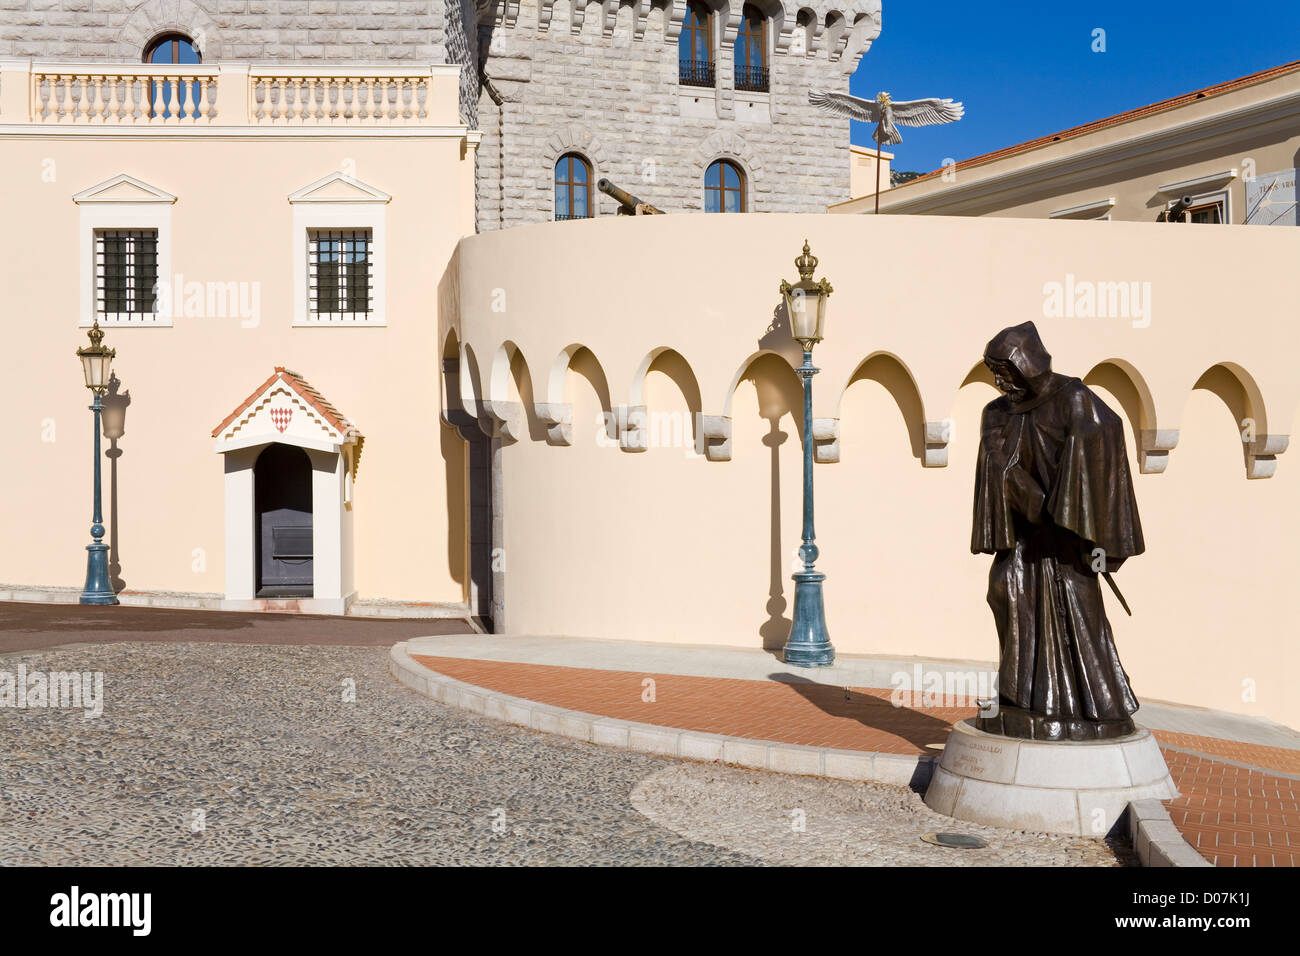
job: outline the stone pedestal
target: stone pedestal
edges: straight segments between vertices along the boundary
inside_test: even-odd
[[[1145,798],[1169,799],[1179,796],[1155,739],[1145,728],[1125,737],[1099,741],[1032,741],[993,735],[978,730],[970,720],[954,725],[924,798],[929,808],[957,819],[1005,828],[1098,837],[1104,837],[1119,819],[1130,801]]]

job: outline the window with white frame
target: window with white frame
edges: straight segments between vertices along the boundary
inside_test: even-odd
[[[152,321],[157,310],[158,274],[158,231],[154,229],[99,229],[94,231],[95,289],[96,316],[100,321],[111,324]]]
[[[1230,193],[1225,190],[1194,195],[1190,197],[1190,204],[1177,219],[1181,222],[1207,224],[1227,224],[1230,220]],[[1177,201],[1171,200],[1166,203],[1166,210],[1171,213]]]
[[[386,206],[391,196],[342,172],[335,172],[296,191],[287,198],[293,207],[294,327],[373,327],[386,325]]]
[[[372,230],[367,228],[348,229],[310,229],[308,236],[308,304],[311,316],[318,321],[346,322],[369,321],[373,313]]]
[[[171,209],[177,197],[124,173],[72,196],[79,209],[80,257],[80,292],[79,325],[89,327],[96,322],[109,327],[170,327],[173,323],[171,251]]]
[[[1226,222],[1225,207],[1227,198],[1221,197],[1193,204],[1186,212],[1186,221],[1191,223],[1214,224],[1221,224]]]
[[[1157,187],[1157,193],[1165,198],[1165,218],[1169,218],[1169,213],[1186,197],[1190,202],[1177,218],[1180,222],[1207,224],[1228,224],[1234,221],[1232,194],[1232,183],[1238,178],[1238,170],[1233,168]]]

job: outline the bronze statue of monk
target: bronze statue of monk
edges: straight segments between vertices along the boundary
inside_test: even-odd
[[[975,485],[971,552],[994,554],[988,593],[1000,640],[999,703],[997,715],[979,717],[979,729],[1012,737],[1047,740],[1091,740],[1122,736],[1135,731],[1131,716],[1139,708],[1118,656],[1102,600],[1100,574],[1116,571],[1128,557],[1144,552],[1144,543],[1130,475],[1121,419],[1078,379],[1056,373],[1032,321],[1001,331],[986,347],[984,359],[1002,395],[984,408]]]

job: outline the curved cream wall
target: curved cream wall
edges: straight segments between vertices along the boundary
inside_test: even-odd
[[[455,266],[459,305],[446,303],[441,334],[463,343],[464,402],[487,419],[524,405],[517,437],[503,452],[505,602],[508,631],[779,648],[789,627],[792,564],[800,530],[800,392],[787,361],[758,347],[788,343],[787,332],[771,333],[779,279],[795,277],[792,261],[806,235],[834,287],[826,341],[816,348],[816,417],[840,419],[840,461],[816,466],[818,534],[831,635],[840,651],[995,660],[996,638],[985,595],[989,558],[969,554],[972,478],[980,410],[995,392],[981,380],[967,381],[988,339],[1002,327],[1034,318],[1060,371],[1083,376],[1112,358],[1135,368],[1151,396],[1143,413],[1128,380],[1106,366],[1088,377],[1111,405],[1150,418],[1138,427],[1177,441],[1164,472],[1135,477],[1148,548],[1117,574],[1136,616],[1112,615],[1121,653],[1139,694],[1300,723],[1297,611],[1288,597],[1298,568],[1297,470],[1283,453],[1269,480],[1250,480],[1235,414],[1210,385],[1252,416],[1273,450],[1283,442],[1300,405],[1295,262],[1300,240],[1291,230],[1170,231],[1154,224],[1042,222],[914,217],[745,216],[601,220],[530,227],[464,240]],[[732,461],[709,461],[680,446],[626,453],[599,426],[603,386],[613,406],[644,404],[672,447],[674,412],[731,415]],[[1117,319],[1045,319],[1043,285],[1068,273],[1087,280],[1151,282],[1153,310],[1149,327]],[[949,425],[948,467],[923,468],[925,421]],[[572,445],[548,445],[545,412],[534,405],[572,404]],[[1248,372],[1253,398],[1231,377],[1201,375],[1223,361]],[[1131,424],[1126,438],[1138,469]]]

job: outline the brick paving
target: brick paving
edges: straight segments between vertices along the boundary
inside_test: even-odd
[[[1182,797],[1165,803],[1172,819],[1186,840],[1211,862],[1221,866],[1300,866],[1300,781],[1223,763],[1204,756],[1165,749],[1165,757]]]
[[[1233,740],[1159,730],[1155,730],[1154,735],[1163,744],[1182,749],[1191,750],[1230,761],[1250,764],[1257,767],[1282,773],[1300,775],[1300,751],[1280,747],[1254,744]]]
[[[902,754],[934,754],[945,741],[953,722],[973,715],[975,710],[945,699],[940,706],[893,707],[888,689],[834,687],[783,675],[779,682],[590,669],[533,664],[415,655],[414,659],[443,675],[488,689],[571,710],[687,730],[812,746]],[[1300,866],[1300,781],[1269,773],[1300,773],[1300,751],[1182,733],[1155,731],[1181,798],[1165,802],[1172,819],[1189,843],[1218,866]],[[645,679],[653,679],[654,700],[647,700]],[[1253,765],[1240,768],[1224,760]]]
[[[953,722],[975,714],[974,707],[896,708],[890,703],[890,689],[841,688],[805,681],[777,682],[589,669],[415,655],[413,659],[454,679],[558,707],[627,720],[730,736],[822,747],[902,754],[933,753],[945,740]],[[643,700],[645,678],[655,680],[653,703]]]

